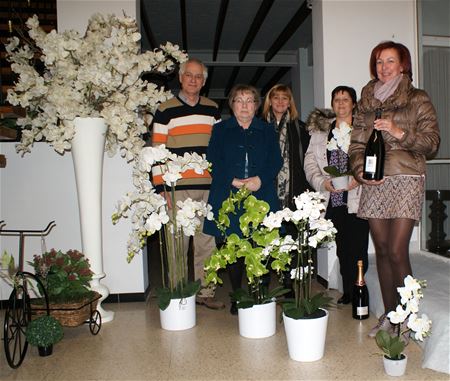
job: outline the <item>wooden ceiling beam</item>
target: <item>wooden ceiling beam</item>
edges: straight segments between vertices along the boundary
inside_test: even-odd
[[[258,67],[255,73],[249,83],[250,85],[255,86],[262,75],[265,69],[265,67]]]
[[[266,93],[270,90],[271,87],[278,83],[285,74],[291,70],[291,68],[287,67],[282,67],[277,71],[261,90],[261,96],[264,97]]]
[[[224,92],[225,97],[228,97],[229,93],[234,85],[237,77],[240,70],[240,67],[234,67],[232,72],[230,76],[227,84],[225,90],[225,94]]]
[[[187,39],[187,26],[186,5],[186,0],[180,0],[180,12],[181,20],[182,40],[183,50],[187,51],[188,50]]]
[[[241,47],[239,54],[239,61],[243,61],[248,52],[249,49],[260,28],[264,21],[268,13],[274,2],[274,0],[264,0],[259,8],[257,13],[247,34]]]
[[[214,62],[217,58],[220,41],[224,23],[226,16],[229,0],[221,0],[220,8],[217,20],[215,35],[214,41],[213,56],[213,60]]]
[[[151,49],[155,49],[159,46],[153,33],[148,18],[148,13],[145,8],[145,1],[141,0],[140,3],[140,8],[141,22],[143,26],[144,32],[146,37],[149,42]]]
[[[312,10],[307,6],[307,0],[305,0],[296,13],[280,34],[272,45],[268,50],[265,55],[265,62],[269,62],[283,46],[292,36],[304,21],[308,17]]]
[[[208,97],[211,85],[211,83],[214,73],[214,67],[209,67],[208,70],[208,77],[206,81],[205,85],[202,90],[202,92],[204,95],[204,96]]]

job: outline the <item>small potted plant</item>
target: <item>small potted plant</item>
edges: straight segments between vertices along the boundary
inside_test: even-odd
[[[43,315],[30,322],[26,328],[25,335],[28,342],[32,345],[38,347],[38,349],[40,356],[47,356],[52,354],[53,349],[53,345],[61,340],[63,336],[63,330],[61,325],[58,320],[51,316],[47,315]]]
[[[386,373],[391,376],[399,376],[403,375],[406,369],[407,357],[403,352],[406,345],[408,344],[411,332],[415,332],[414,339],[420,341],[430,335],[431,322],[425,314],[418,318],[419,303],[423,296],[422,289],[426,287],[426,281],[416,280],[410,274],[404,278],[404,287],[397,287],[400,297],[400,302],[395,311],[388,312],[387,317],[394,326],[393,330],[393,335],[389,332],[382,330],[378,331],[375,338],[378,346],[383,352],[383,362]]]
[[[351,136],[352,126],[345,122],[341,122],[338,128],[333,128],[333,135],[327,144],[327,150],[331,151],[338,149],[342,150],[344,153],[348,154],[348,149],[350,144],[350,140]],[[340,171],[336,166],[332,165],[323,168],[323,170],[331,176],[332,184],[335,189],[347,189],[349,181],[349,177],[353,173],[350,171]]]

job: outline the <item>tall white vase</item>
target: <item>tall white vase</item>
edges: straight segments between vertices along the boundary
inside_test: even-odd
[[[102,318],[102,322],[107,322],[113,320],[114,312],[103,309],[101,303],[109,294],[108,288],[99,282],[107,275],[103,272],[102,239],[102,179],[104,151],[107,127],[103,118],[78,118],[74,118],[75,135],[72,141],[72,154],[76,180],[81,230],[82,248],[83,253],[89,260],[94,275],[90,287],[102,295],[97,306]]]

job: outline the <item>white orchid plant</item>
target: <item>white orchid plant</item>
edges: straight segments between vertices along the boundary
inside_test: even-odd
[[[189,198],[175,203],[175,196],[176,182],[181,178],[181,174],[187,170],[194,170],[198,175],[209,169],[209,164],[204,157],[195,153],[178,156],[167,149],[164,144],[156,147],[147,147],[143,148],[137,159],[133,174],[133,179],[136,190],[128,193],[120,200],[112,217],[114,225],[122,218],[131,218],[132,228],[128,242],[128,252],[127,261],[129,262],[138,254],[146,243],[147,237],[159,231],[163,287],[158,290],[159,306],[163,310],[169,305],[170,299],[190,296],[196,293],[200,287],[200,281],[189,283],[186,254],[183,249],[183,241],[194,235],[201,225],[201,217],[212,220],[213,216],[210,205],[202,201],[198,202]],[[169,209],[165,196],[156,192],[150,180],[150,174],[154,166],[159,166],[163,175],[165,193],[170,195],[171,203],[174,207]]]
[[[331,151],[332,150],[340,149],[347,154],[350,144],[350,140],[351,136],[352,128],[349,124],[345,122],[341,122],[338,128],[334,128],[332,132],[333,136],[327,144],[327,149]]]
[[[280,287],[268,292],[262,286],[262,276],[269,272],[269,266],[281,276],[291,267],[290,275],[294,282],[295,299],[286,301],[283,305],[283,309],[288,316],[298,318],[312,315],[322,306],[326,305],[331,299],[321,294],[311,297],[311,287],[313,271],[312,260],[312,249],[323,243],[333,240],[336,230],[331,222],[320,216],[325,209],[323,202],[324,198],[320,193],[307,191],[294,198],[296,210],[292,211],[288,208],[275,212],[269,212],[269,205],[265,202],[257,199],[243,188],[224,201],[218,215],[216,224],[225,236],[225,241],[223,246],[215,251],[205,265],[207,283],[221,284],[223,280],[218,276],[218,271],[235,262],[240,256],[244,258],[249,288],[249,292],[239,291],[234,294],[234,298],[238,303],[238,308],[247,308],[257,304],[266,303],[287,292]],[[226,231],[230,224],[229,215],[241,207],[241,203],[245,212],[239,218],[241,237],[234,233],[227,236]],[[290,235],[281,236],[282,223],[293,223],[296,227],[299,234],[295,238]]]
[[[419,303],[423,296],[423,290],[426,286],[426,280],[418,280],[407,274],[404,280],[404,287],[397,287],[400,298],[400,302],[395,311],[388,312],[387,316],[395,328],[393,329],[394,337],[389,332],[382,330],[378,331],[376,335],[376,341],[379,348],[383,350],[384,355],[393,360],[398,360],[402,358],[404,349],[409,339],[410,335],[414,332],[413,338],[418,341],[422,341],[431,334],[431,322],[426,314],[422,314],[419,318]]]
[[[143,116],[148,115],[147,124],[159,104],[172,97],[171,93],[142,78],[143,74],[150,73],[168,74],[174,70],[176,65],[187,60],[187,55],[177,47],[169,42],[152,51],[141,52],[140,41],[141,37],[135,18],[95,14],[90,18],[84,37],[72,29],[59,33],[54,30],[47,33],[40,27],[38,17],[34,15],[26,21],[29,36],[23,44],[17,37],[12,37],[6,47],[7,55],[12,71],[18,75],[14,87],[8,90],[7,100],[11,105],[20,106],[26,110],[26,116],[18,119],[17,123],[22,129],[21,141],[15,148],[22,155],[30,151],[35,141],[47,141],[60,155],[71,148],[71,141],[74,136],[73,118],[78,117],[103,117],[108,125],[105,149],[111,157],[120,149],[121,154],[128,161],[134,160],[144,145],[141,135],[147,131]],[[38,68],[43,65],[43,70]]]
[[[328,297],[322,292],[312,295],[312,281],[314,273],[313,260],[313,251],[322,244],[333,241],[337,231],[332,222],[322,216],[325,210],[324,197],[321,193],[307,191],[293,198],[297,210],[292,211],[288,208],[268,215],[263,223],[269,230],[278,229],[285,223],[294,225],[297,231],[296,238],[288,235],[275,244],[275,246],[290,253],[291,263],[291,269],[290,275],[293,280],[295,297],[283,302],[283,311],[286,316],[296,319],[318,316],[322,313],[319,309],[328,305],[332,298]]]

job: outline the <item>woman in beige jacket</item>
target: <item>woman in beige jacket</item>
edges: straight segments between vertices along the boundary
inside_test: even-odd
[[[440,139],[436,113],[427,94],[422,90],[414,88],[411,83],[412,77],[410,52],[404,45],[391,41],[379,43],[372,51],[370,61],[370,69],[373,79],[363,88],[354,123],[349,151],[351,167],[358,180],[363,183],[358,216],[368,219],[372,238],[375,246],[378,276],[385,310],[378,323],[370,332],[369,336],[374,337],[379,330],[388,330],[392,328],[385,314],[396,309],[398,293],[396,288],[403,285],[404,278],[412,273],[409,257],[409,243],[415,222],[420,220],[424,195],[426,160],[435,156],[438,150]],[[384,178],[379,181],[362,179],[366,143],[374,128],[382,132],[385,145]],[[375,121],[375,112],[381,110],[381,118]]]
[[[351,302],[353,286],[356,280],[357,272],[357,260],[363,260],[365,270],[367,270],[368,262],[367,250],[368,246],[368,226],[367,221],[356,216],[358,208],[361,186],[351,175],[347,187],[340,189],[334,188],[331,176],[323,168],[329,166],[335,166],[341,174],[349,171],[348,147],[350,143],[350,138],[354,108],[356,104],[356,93],[353,88],[345,86],[339,86],[332,91],[332,105],[333,111],[315,109],[308,118],[307,127],[311,135],[310,143],[305,156],[304,168],[308,182],[314,189],[325,195],[327,204],[326,217],[331,219],[337,229],[336,242],[336,249],[339,260],[344,293],[337,303],[347,304]]]

